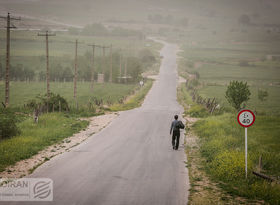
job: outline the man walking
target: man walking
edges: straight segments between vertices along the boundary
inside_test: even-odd
[[[172,145],[174,150],[178,150],[180,137],[180,129],[184,129],[185,126],[184,125],[182,122],[183,121],[178,121],[178,115],[175,115],[174,118],[175,120],[171,123],[170,134],[172,134]],[[173,130],[173,135],[172,133]]]

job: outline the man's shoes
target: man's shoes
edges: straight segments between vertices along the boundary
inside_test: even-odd
[[[173,150],[175,150],[175,146],[173,146]]]

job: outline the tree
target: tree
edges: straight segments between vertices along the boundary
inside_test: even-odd
[[[226,94],[225,96],[228,101],[236,110],[240,110],[241,108],[242,103],[243,103],[247,102],[250,98],[251,93],[248,86],[247,82],[231,81],[228,87],[227,88]]]
[[[262,89],[258,89],[258,99],[263,102],[267,100],[268,95],[268,91]]]
[[[245,14],[244,14],[240,16],[238,20],[238,23],[241,24],[246,25],[247,26],[251,24],[251,20],[249,16]]]

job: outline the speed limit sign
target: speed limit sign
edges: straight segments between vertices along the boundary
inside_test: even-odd
[[[249,110],[243,110],[241,111],[240,111],[237,117],[238,123],[243,127],[245,127],[245,169],[246,179],[247,177],[247,128],[253,125],[255,121],[255,116],[253,112]]]
[[[253,112],[249,110],[241,110],[243,111],[239,112],[237,119],[239,124],[244,127],[249,127],[254,124],[255,120],[255,116]]]

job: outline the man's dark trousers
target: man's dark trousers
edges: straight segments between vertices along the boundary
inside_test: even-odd
[[[176,131],[178,130],[173,130],[172,141],[172,145],[174,149],[178,150],[180,137],[180,130]]]

